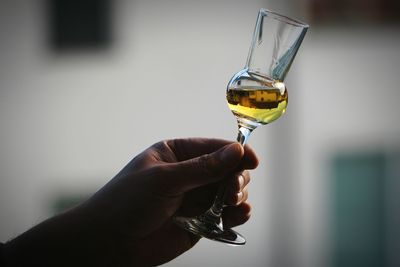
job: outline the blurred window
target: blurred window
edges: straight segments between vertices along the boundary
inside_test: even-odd
[[[396,0],[310,0],[310,11],[311,19],[316,23],[320,23],[349,24],[386,24],[394,22],[399,25],[400,21],[400,1]]]
[[[52,47],[58,50],[81,48],[95,48],[108,46],[111,40],[110,13],[110,0],[88,0],[82,1],[60,0],[48,0],[49,19],[50,27],[50,39]]]
[[[400,245],[400,231],[398,227],[400,220],[400,153],[387,153],[381,152],[359,153],[337,153],[332,162],[331,197],[331,267],[383,267],[400,266],[400,256],[398,252]]]

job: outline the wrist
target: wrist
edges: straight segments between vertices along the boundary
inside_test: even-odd
[[[0,266],[6,266],[5,259],[4,251],[5,247],[5,244],[1,243],[0,244]]]
[[[89,212],[81,205],[75,208],[51,218],[30,229],[14,239],[6,243],[3,248],[3,258],[6,266],[89,266],[95,264],[99,266],[106,265],[109,257],[107,254],[109,251],[102,232],[98,229]]]

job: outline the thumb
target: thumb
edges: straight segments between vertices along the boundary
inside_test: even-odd
[[[235,169],[240,162],[244,154],[244,148],[238,143],[232,143],[221,148],[217,151],[184,161],[170,164],[168,182],[174,189],[178,193],[183,193],[195,188],[222,180],[224,178],[225,174]]]

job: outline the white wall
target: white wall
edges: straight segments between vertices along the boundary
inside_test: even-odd
[[[298,149],[296,155],[299,174],[298,185],[301,195],[300,222],[302,266],[326,266],[329,229],[328,193],[329,161],[336,151],[353,149],[355,151],[366,151],[377,149],[384,151],[400,150],[400,127],[399,118],[400,112],[398,83],[400,85],[400,37],[398,28],[383,27],[372,27],[367,25],[363,27],[312,28],[303,45],[303,50],[298,59],[301,67],[298,71],[300,95],[298,100],[297,129],[294,135]]]
[[[198,136],[234,139],[236,130],[235,120],[225,105],[224,92],[227,82],[233,74],[242,68],[245,62],[258,9],[267,5],[262,1],[177,1],[115,1],[115,43],[109,51],[56,54],[46,48],[46,23],[43,1],[10,1],[1,1],[0,19],[0,118],[0,241],[4,242],[48,216],[50,203],[60,193],[94,191],[106,182],[136,154],[158,140],[176,137]],[[261,166],[253,174],[250,199],[253,203],[253,219],[239,230],[249,239],[245,247],[234,248],[204,240],[194,249],[175,261],[170,266],[238,265],[264,266],[269,258],[269,227],[268,214],[270,201],[267,192],[270,174],[266,170],[270,156],[266,152],[270,146],[265,135],[274,131],[274,126],[255,131],[251,142],[260,156]]]
[[[4,241],[27,229],[49,215],[49,204],[60,193],[94,191],[106,182],[136,154],[160,139],[191,136],[235,138],[236,122],[225,105],[224,90],[228,79],[244,65],[258,8],[265,7],[293,15],[304,11],[302,7],[289,1],[238,1],[234,0],[206,1],[159,0],[115,1],[115,42],[110,50],[103,52],[86,52],[57,55],[46,49],[45,16],[42,1],[1,1],[0,17],[0,241]],[[321,267],[325,265],[326,239],[326,199],[325,182],[327,170],[326,160],[333,150],[341,146],[365,147],[375,146],[393,147],[399,144],[400,128],[397,117],[400,112],[399,100],[400,39],[397,28],[324,28],[311,26],[287,79],[290,100],[288,111],[282,119],[255,131],[250,142],[258,153],[261,161],[259,169],[253,172],[250,190],[253,209],[251,221],[238,229],[249,239],[247,246],[234,248],[204,240],[195,248],[166,266],[294,266]]]

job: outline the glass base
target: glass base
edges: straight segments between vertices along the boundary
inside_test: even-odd
[[[181,217],[175,217],[174,220],[177,225],[186,230],[192,233],[203,237],[208,239],[225,243],[233,245],[244,245],[246,242],[245,238],[234,230],[230,229],[223,228],[221,224],[219,225],[215,223],[210,222],[206,222],[197,217],[193,218]]]

